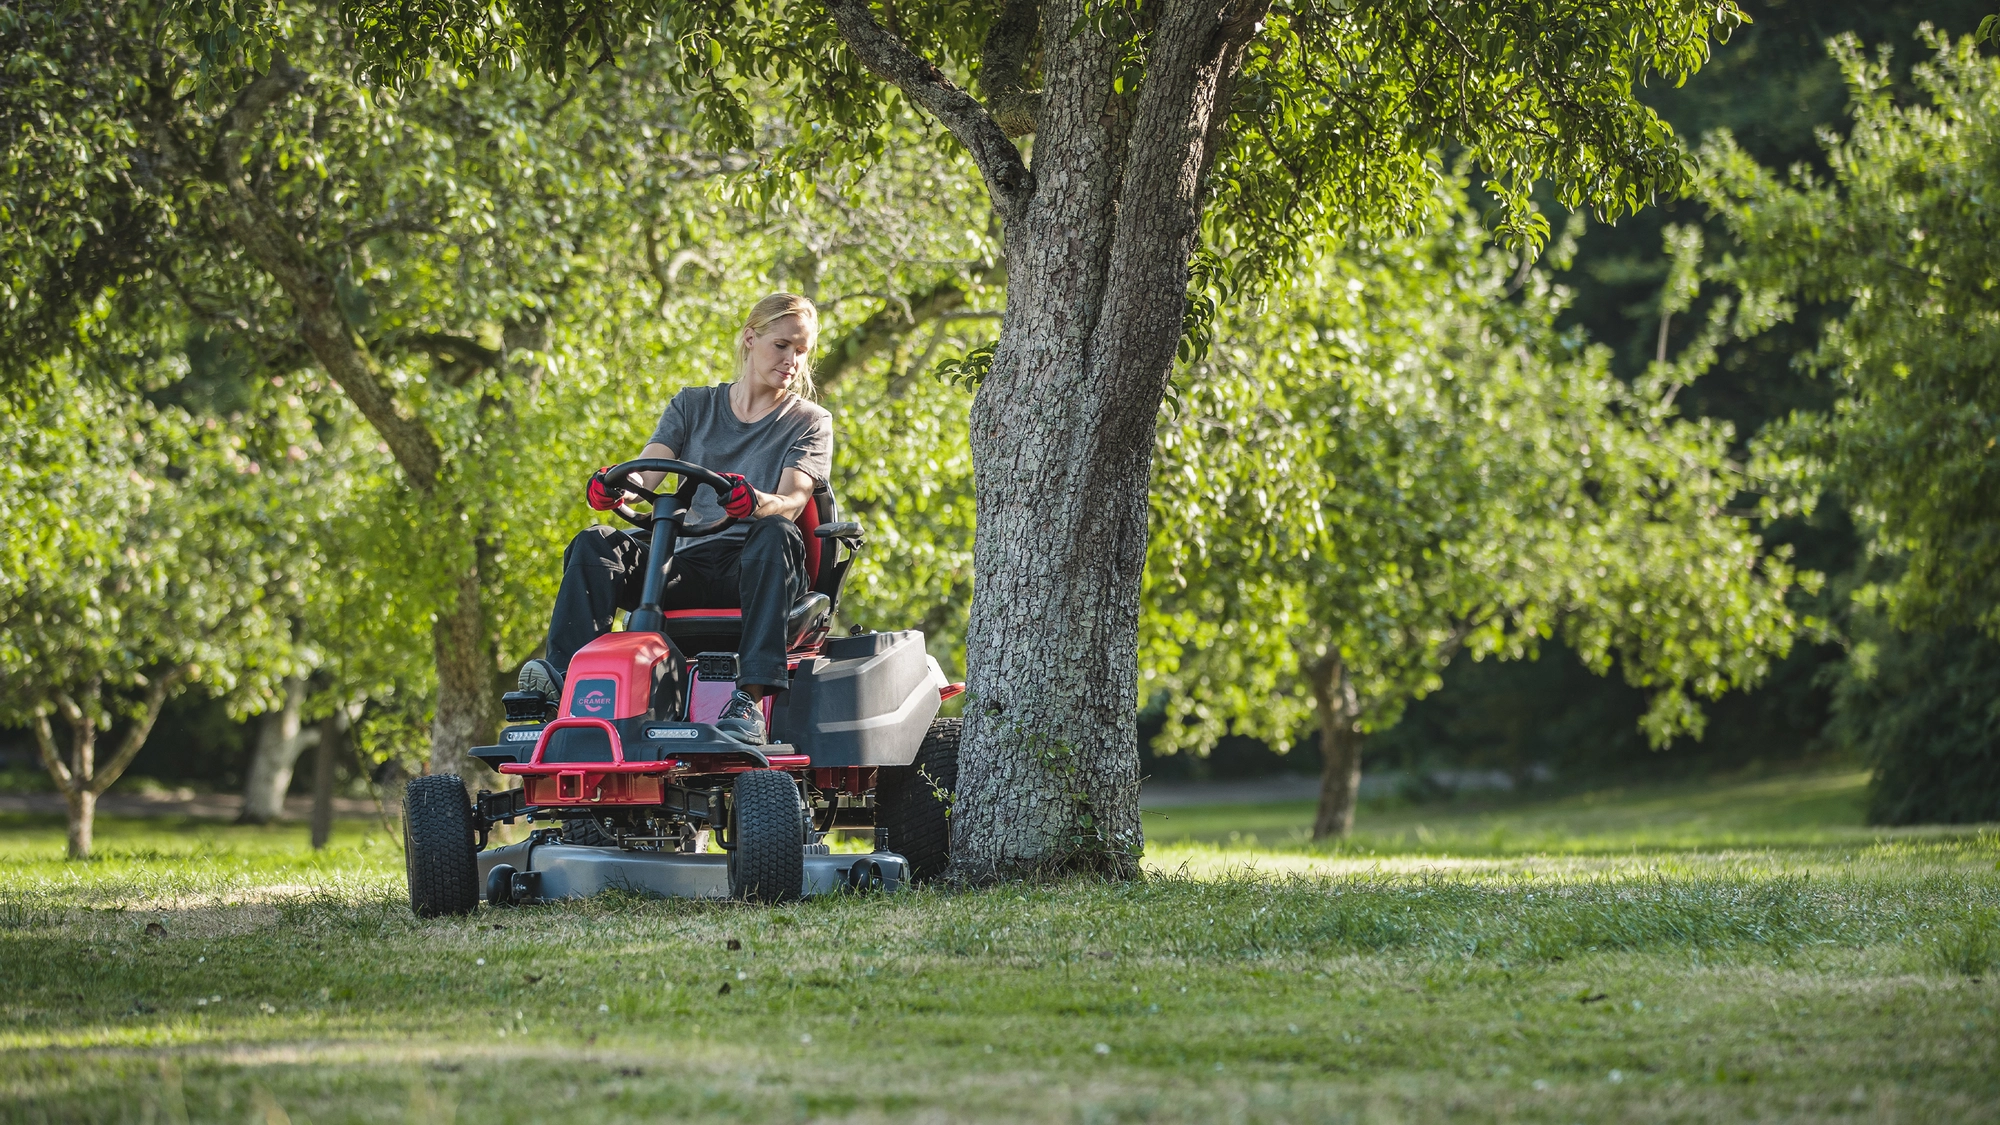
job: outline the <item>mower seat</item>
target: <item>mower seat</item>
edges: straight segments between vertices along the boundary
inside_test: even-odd
[[[683,652],[691,656],[701,651],[734,651],[741,631],[741,610],[726,608],[669,610],[663,613],[665,632]],[[832,601],[825,593],[809,591],[795,603],[787,615],[786,634],[788,649],[796,647],[818,628],[824,627],[830,620]]]
[[[804,540],[808,590],[788,612],[786,632],[788,651],[814,641],[829,629],[847,570],[862,539],[858,525],[838,522],[837,506],[829,484],[816,481],[813,497],[795,520]],[[736,651],[741,636],[741,609],[719,608],[667,610],[663,614],[665,631],[683,653],[692,656],[704,651]]]

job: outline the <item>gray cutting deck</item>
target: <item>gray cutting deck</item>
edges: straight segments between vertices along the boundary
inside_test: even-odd
[[[541,899],[581,898],[616,889],[666,897],[729,898],[727,856],[719,854],[692,854],[628,851],[616,848],[525,842],[484,850],[477,857],[483,898],[486,878],[493,866],[504,862],[519,871],[541,872]],[[805,855],[805,896],[843,889],[847,884],[850,867],[857,861],[871,861],[878,866],[882,890],[898,890],[907,883],[907,860],[892,852]]]

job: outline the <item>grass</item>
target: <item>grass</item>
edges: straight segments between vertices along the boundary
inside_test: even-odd
[[[428,1121],[633,1120],[1432,1121],[1993,1120],[2000,1101],[2000,833],[1861,829],[1847,777],[1811,773],[1709,788],[1658,788],[1499,807],[1432,806],[1379,812],[1356,841],[1325,849],[1296,838],[1300,809],[1174,809],[1166,830],[1150,815],[1152,878],[1126,886],[1078,883],[818,900],[776,910],[618,897],[424,923],[406,911],[397,846],[377,828],[346,823],[326,853],[305,851],[300,830],[113,821],[102,826],[98,861],[61,863],[59,824],[0,819],[0,1119],[30,1121]]]
[[[1861,824],[1867,772],[1851,770],[1815,770],[1771,776],[1599,788],[1554,799],[1534,797],[1469,799],[1431,804],[1386,803],[1364,809],[1352,838],[1316,848],[1308,841],[1314,812],[1311,801],[1248,806],[1194,806],[1147,811],[1144,820],[1152,842],[1215,843],[1288,851],[1315,850],[1331,854],[1517,855],[1539,853],[1573,855],[1663,851],[1706,851],[1736,846],[1833,845],[1874,840],[1880,833]]]

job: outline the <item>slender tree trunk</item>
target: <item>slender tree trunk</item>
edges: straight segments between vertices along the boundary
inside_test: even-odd
[[[57,706],[70,730],[70,751],[67,763],[60,758],[46,714],[36,717],[35,730],[44,765],[57,783],[65,799],[67,824],[67,857],[73,860],[88,859],[92,849],[97,791],[91,786],[96,774],[95,752],[98,729],[96,722],[101,696],[101,681],[92,679],[81,694],[82,702],[77,702],[64,693],[56,693]]]
[[[287,678],[283,685],[283,698],[279,707],[260,716],[257,735],[245,784],[239,822],[263,825],[283,818],[285,796],[289,789],[299,755],[320,737],[319,731],[301,729],[301,712],[307,693],[307,679],[303,676]]]
[[[93,848],[94,817],[98,795],[86,788],[65,791],[67,819],[67,857],[74,860],[88,859]]]
[[[100,766],[97,760],[98,715],[102,710],[102,678],[92,677],[77,698],[62,690],[50,691],[49,700],[68,726],[71,735],[68,759],[60,752],[46,711],[35,714],[31,724],[43,766],[65,797],[68,825],[67,853],[70,859],[87,859],[91,851],[97,798],[120,777],[145,742],[164,704],[196,669],[189,663],[146,678],[140,713],[108,760]]]
[[[1319,721],[1320,746],[1323,759],[1320,794],[1313,831],[1315,840],[1348,835],[1352,830],[1361,774],[1361,754],[1364,735],[1358,730],[1359,702],[1343,663],[1336,655],[1322,657],[1304,665],[1312,684]]]
[[[315,850],[323,849],[330,840],[333,817],[333,801],[337,755],[344,747],[352,716],[345,706],[336,706],[333,712],[319,723],[314,763],[313,800],[310,823],[311,845]]]

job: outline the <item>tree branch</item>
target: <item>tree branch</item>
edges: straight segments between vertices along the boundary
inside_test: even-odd
[[[185,174],[202,175],[227,189],[209,202],[214,220],[285,293],[297,316],[299,336],[328,375],[376,431],[414,488],[430,492],[442,469],[443,453],[430,431],[402,407],[376,361],[341,310],[333,277],[300,243],[273,205],[258,195],[241,170],[241,148],[262,115],[304,85],[309,75],[276,53],[269,71],[246,86],[222,123],[208,160],[196,163],[172,125],[176,109],[169,90],[155,87],[148,102],[148,125],[166,165]]]
[[[46,712],[36,712],[32,723],[41,760],[45,769],[66,793],[73,789],[72,773],[61,759]]]
[[[142,715],[127,732],[116,752],[88,783],[88,790],[94,794],[101,794],[120,777],[146,741],[168,697],[193,673],[195,665],[184,662],[163,675],[152,677],[147,689]]]
[[[965,303],[966,293],[956,281],[946,281],[921,294],[911,296],[906,302],[889,299],[885,307],[872,315],[825,349],[824,358],[812,368],[815,385],[823,391],[851,370],[893,347],[900,338],[926,323],[959,309]]]
[[[875,76],[898,87],[915,105],[934,116],[969,150],[982,174],[996,209],[1005,221],[1023,214],[1033,194],[1033,178],[1011,138],[979,101],[955,85],[933,64],[914,53],[903,41],[880,27],[869,12],[867,0],[828,0],[828,6],[845,44]]]
[[[235,103],[219,123],[208,161],[208,178],[232,186],[241,178],[241,151],[250,131],[272,107],[289,97],[304,85],[309,77],[306,71],[291,65],[283,52],[273,54],[269,70],[255,79],[240,92]]]
[[[441,332],[409,332],[397,334],[387,345],[394,348],[423,351],[439,359],[447,381],[454,387],[461,387],[479,372],[498,366],[504,357],[500,351],[487,347],[471,337]]]
[[[1040,23],[1040,0],[1004,0],[1000,14],[995,18],[982,45],[982,60],[978,79],[980,94],[985,98],[995,121],[1011,138],[1035,133],[1043,102],[1042,93],[1031,86],[1035,47]]]

